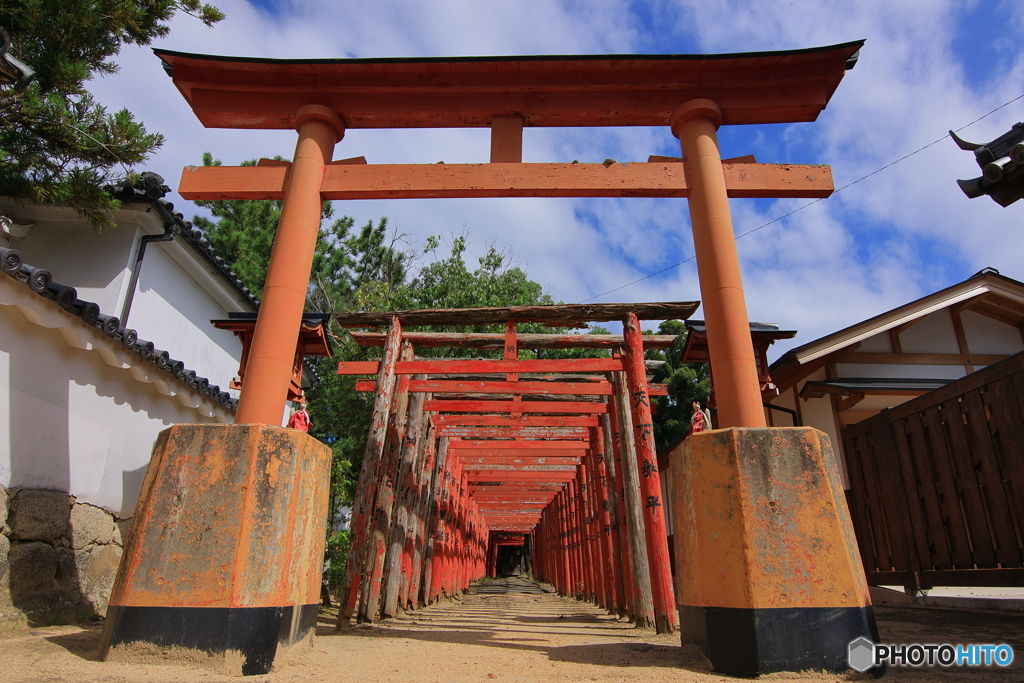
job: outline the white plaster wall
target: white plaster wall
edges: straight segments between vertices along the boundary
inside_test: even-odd
[[[959,349],[948,309],[942,309],[926,316],[899,334],[900,343],[904,353],[930,353],[959,354]],[[925,379],[958,379],[967,374],[963,366],[947,365],[911,365],[844,363],[840,362],[835,369],[840,378],[902,378]],[[860,348],[855,353],[889,353],[893,351],[888,332],[883,332],[862,341]]]
[[[215,421],[186,405],[190,398],[165,394],[190,391],[181,383],[153,368],[142,371],[157,374],[156,383],[137,382],[128,370],[107,364],[97,353],[69,346],[59,330],[30,323],[14,306],[0,306],[0,485],[61,490],[123,517],[131,515],[157,433],[172,424]],[[220,293],[208,290],[169,256],[163,243],[148,245],[128,323],[144,338],[225,390],[237,370],[242,346],[232,333],[213,328],[209,320],[227,318],[228,311],[248,309]],[[141,235],[161,233],[163,227],[144,211],[127,210],[117,213],[118,226],[99,234],[68,210],[45,207],[19,207],[19,219],[36,221],[28,237],[12,240],[26,263],[50,270],[56,282],[77,287],[80,298],[98,303],[103,313],[119,317]],[[47,306],[101,344],[118,345],[43,299],[28,292],[30,307]],[[185,263],[202,279],[209,264]],[[220,420],[232,418],[215,405]],[[190,259],[178,244],[178,258]],[[11,281],[8,286],[25,288]],[[8,296],[24,295],[13,290]]]
[[[893,349],[890,336],[888,332],[883,332],[862,340],[858,352],[885,353],[892,353]]]
[[[840,378],[898,378],[921,379],[958,379],[966,375],[966,371],[963,365],[905,365],[883,364],[845,363],[837,363],[837,373]]]
[[[807,400],[800,398],[800,410],[804,426],[814,427],[828,435],[832,446],[836,465],[843,481],[844,488],[848,486],[844,467],[841,461],[841,453],[842,445],[837,432],[830,399],[827,395],[820,398],[814,398]],[[798,384],[798,395],[807,381],[822,381],[826,379],[826,373],[823,367]]]
[[[167,426],[183,422],[214,422],[181,404],[178,399],[160,394],[154,385],[136,381],[127,370],[108,365],[94,352],[69,346],[59,331],[32,324],[14,307],[0,305],[0,433],[7,437],[0,437],[0,485],[68,491],[80,501],[100,506],[124,518],[132,514],[156,435]]]
[[[164,249],[162,243],[149,243],[143,262],[129,318],[129,325],[136,330],[140,338],[154,342],[158,349],[167,350],[172,358],[183,361],[188,369],[193,369],[227,392],[229,382],[237,373],[241,350],[240,342],[231,332],[214,328],[209,321],[228,318],[228,312],[214,301],[211,296],[174,262]]]
[[[968,346],[972,354],[1004,354],[1011,355],[1024,351],[1024,343],[1021,336],[1021,331],[1017,328],[972,311],[968,310],[960,313]]]
[[[926,315],[914,324],[899,334],[900,343],[904,353],[928,353],[959,354],[959,349],[950,315],[948,309],[942,309]]]
[[[221,301],[203,287],[167,254],[167,243],[149,243],[140,271],[140,275],[127,326],[136,329],[141,338],[150,341],[225,390],[237,371],[242,347],[233,333],[213,328],[209,320],[226,318],[229,310],[248,310],[248,305]],[[143,234],[158,234],[163,231],[158,219],[146,211],[124,210],[116,214],[117,226],[99,234],[69,210],[46,207],[20,207],[19,220],[32,220],[36,223],[27,237],[14,240],[11,246],[21,252],[25,263],[50,270],[55,282],[76,287],[81,299],[97,302],[104,314],[120,316],[139,242]],[[175,244],[180,259],[188,251]],[[206,263],[192,268],[210,270]]]
[[[24,263],[49,270],[55,282],[76,287],[80,299],[96,302],[105,314],[119,316],[122,290],[127,284],[127,272],[138,227],[135,222],[122,223],[99,234],[83,220],[52,220],[40,218],[27,237],[13,240],[11,246],[21,252]],[[120,216],[134,217],[134,212],[121,212]]]
[[[777,427],[786,427],[795,426],[794,417],[790,414],[781,411],[773,410],[769,410],[771,417],[772,424]],[[775,397],[769,402],[773,405],[779,406],[791,410],[796,410],[794,400],[794,396],[792,390],[788,390]]]

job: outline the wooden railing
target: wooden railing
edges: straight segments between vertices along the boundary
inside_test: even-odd
[[[841,431],[851,486],[847,498],[870,585],[903,585],[914,590],[938,586],[1024,586],[1024,380],[1024,352],[972,374],[952,384],[909,401]]]

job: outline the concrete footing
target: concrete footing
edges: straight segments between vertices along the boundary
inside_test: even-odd
[[[161,432],[156,443],[110,599],[99,655],[103,660],[154,663],[188,662],[233,675],[267,674],[282,651],[310,640],[315,631],[320,592],[331,453],[328,447],[303,432],[262,425],[185,425],[177,425]]]
[[[837,673],[847,669],[848,643],[862,636],[878,641],[870,597],[842,487],[827,435],[812,428],[727,429],[695,434],[671,455],[677,595],[683,644],[694,643],[709,657],[716,672],[736,676],[751,677],[779,671],[826,670]]]

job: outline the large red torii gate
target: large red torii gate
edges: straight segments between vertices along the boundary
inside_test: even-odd
[[[186,199],[284,199],[284,207],[260,313],[248,368],[250,387],[241,397],[236,421],[275,424],[283,399],[283,380],[294,346],[290,333],[301,313],[323,200],[428,197],[601,196],[689,197],[701,291],[718,388],[720,421],[723,426],[764,427],[757,378],[727,197],[827,197],[833,188],[829,167],[785,164],[725,163],[720,158],[715,130],[721,125],[813,121],[824,107],[860,47],[860,42],[809,50],[731,55],[637,55],[546,57],[324,60],[277,60],[217,57],[155,50],[204,126],[230,128],[295,128],[300,133],[293,162],[269,162],[257,167],[191,167],[184,170],[178,192]],[[689,163],[538,164],[522,163],[522,133],[525,126],[670,126]],[[349,128],[439,128],[443,127],[491,127],[490,164],[368,164],[360,157],[333,162],[333,148]]]
[[[283,198],[283,207],[234,426],[219,430],[203,425],[171,427],[158,443],[131,538],[110,602],[113,616],[105,627],[103,654],[131,658],[122,642],[189,643],[197,632],[218,632],[215,654],[242,650],[244,674],[268,671],[277,650],[302,640],[315,620],[316,596],[310,579],[320,564],[316,528],[299,502],[325,497],[325,488],[298,471],[327,467],[327,448],[277,428],[289,383],[324,199],[427,197],[602,196],[686,197],[689,208],[721,429],[697,436],[675,453],[677,482],[686,505],[677,555],[689,558],[676,589],[684,639],[699,643],[721,672],[749,675],[792,668],[844,668],[844,639],[875,634],[870,602],[858,559],[847,552],[854,541],[848,513],[831,471],[830,445],[816,433],[766,429],[728,202],[728,197],[826,197],[834,190],[828,166],[754,164],[748,157],[722,161],[715,130],[724,125],[813,121],[823,110],[863,43],[857,42],[806,50],[720,55],[635,55],[398,59],[282,60],[224,57],[155,50],[200,121],[208,127],[296,129],[299,137],[292,163],[264,161],[256,167],[186,168],[179,189],[185,199]],[[257,485],[234,490],[235,507],[265,521],[257,528],[220,524],[187,547],[192,554],[235,557],[230,571],[196,595],[182,589],[200,575],[192,566],[167,564],[186,541],[160,526],[184,513],[163,499],[205,470],[193,468],[197,458],[217,471],[233,471]],[[682,158],[623,164],[523,164],[523,126],[667,126],[680,141]],[[334,148],[349,128],[490,127],[490,164],[372,165],[359,156],[333,161]],[[258,538],[269,532],[292,535],[299,571],[270,566]],[[221,632],[210,625],[209,606],[226,610],[231,619],[267,619],[259,628]],[[186,514],[214,520],[227,500],[221,495],[195,498]],[[778,572],[799,564],[799,575],[825,577],[780,594]],[[156,609],[180,610],[174,634],[152,627]],[[296,478],[270,477],[260,464],[266,457],[288,463]],[[377,387],[393,387],[399,357],[386,354]],[[271,646],[266,634],[291,614],[292,628]],[[808,537],[825,550],[804,557],[791,554]],[[695,486],[701,472],[717,477],[714,491]],[[791,629],[794,620],[805,625],[797,637],[778,637],[775,631]],[[781,479],[762,468],[783,467],[787,486],[771,488]],[[281,482],[302,482],[279,500]],[[754,548],[772,548],[776,556],[752,557]],[[717,646],[735,633],[743,637],[727,649]],[[795,534],[792,543],[779,545],[779,535]]]

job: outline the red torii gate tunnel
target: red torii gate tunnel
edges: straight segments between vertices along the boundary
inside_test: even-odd
[[[297,129],[298,139],[293,162],[262,161],[255,167],[185,168],[179,190],[186,199],[283,199],[282,214],[251,346],[235,426],[177,425],[158,438],[111,600],[101,649],[105,658],[138,659],[141,643],[204,652],[211,663],[245,674],[266,672],[280,650],[307,640],[315,626],[330,452],[313,438],[277,427],[289,386],[324,199],[607,196],[683,197],[688,199],[720,429],[694,436],[671,454],[677,565],[675,600],[683,641],[698,643],[719,672],[745,676],[782,670],[845,669],[847,643],[876,633],[867,590],[828,438],[812,429],[766,429],[729,208],[728,197],[826,197],[834,190],[828,166],[755,164],[750,157],[721,160],[716,131],[720,125],[814,121],[862,47],[858,42],[807,50],[726,55],[643,55],[420,59],[266,60],[155,51],[201,122],[208,127]],[[536,570],[568,593],[581,591],[664,631],[676,628],[657,473],[645,470],[650,425],[636,321],[639,309],[616,314],[625,324],[622,355],[567,369],[515,357],[481,366],[464,361],[459,372],[506,374],[504,382],[483,381],[509,400],[430,398],[459,392],[430,375],[449,371],[413,359],[413,338],[403,339],[402,323],[415,326],[411,312],[353,324],[387,324],[389,329],[375,387],[374,421],[369,438],[354,528],[363,535],[353,553],[344,613],[362,618],[459,590],[486,570],[486,530],[529,532]],[[680,140],[682,158],[651,157],[647,163],[522,163],[524,126],[665,126]],[[374,165],[359,156],[333,161],[334,149],[348,128],[490,127],[489,164]],[[415,538],[400,486],[429,472],[444,537],[433,539],[436,554],[404,583],[395,568],[415,558]],[[596,394],[563,385],[559,413],[518,375],[553,372],[622,373]],[[621,484],[627,530],[610,523],[614,490],[597,485],[603,477]],[[621,580],[595,574],[594,553],[618,554]],[[602,489],[608,493],[610,533],[596,541]],[[536,437],[550,415],[561,415],[565,435]],[[502,318],[506,321],[557,319],[554,309]],[[491,450],[489,433],[517,443],[515,448]],[[425,449],[398,439],[398,434],[427,435]],[[495,480],[511,492],[508,498],[489,490]],[[510,326],[507,347],[519,342]]]
[[[639,319],[687,318],[698,308],[698,301],[648,304],[606,304],[341,314],[336,320],[346,326],[388,323],[388,334],[351,333],[359,344],[385,346],[382,362],[341,362],[339,374],[376,374],[376,381],[356,383],[359,389],[376,392],[376,403],[353,510],[353,538],[338,624],[344,624],[355,614],[361,622],[389,616],[463,590],[496,559],[496,548],[487,546],[492,531],[530,533],[535,571],[565,594],[582,594],[610,610],[666,633],[678,627],[669,559],[664,500],[654,445],[650,395],[665,395],[664,386],[648,387],[643,348],[667,348],[675,337],[641,337]],[[624,335],[517,335],[517,323],[534,322],[568,326],[622,320]],[[503,360],[412,360],[414,346],[502,349]],[[606,348],[605,358],[547,360],[519,359],[519,349]],[[505,323],[505,334],[415,333],[406,328],[420,324],[455,326]],[[621,552],[627,537],[631,551]]]

